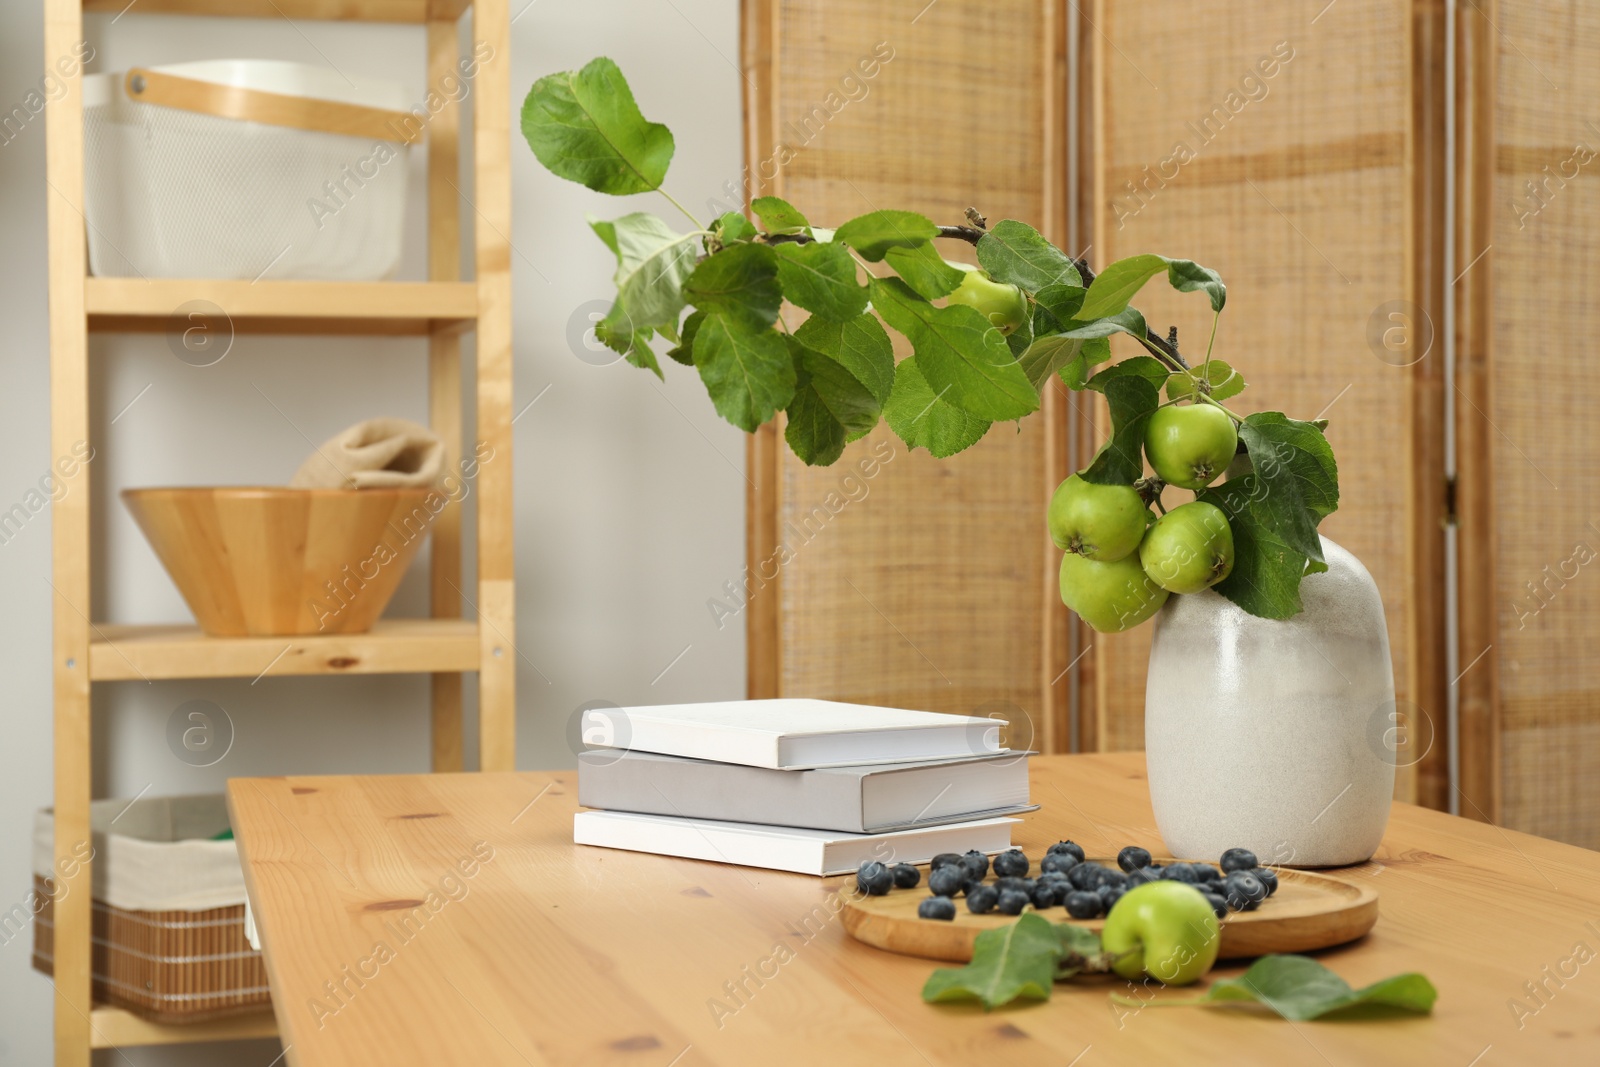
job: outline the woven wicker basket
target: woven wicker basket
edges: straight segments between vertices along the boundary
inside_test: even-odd
[[[122,1007],[149,1020],[165,1023],[195,1022],[256,1009],[270,1002],[265,967],[260,953],[251,948],[244,934],[244,905],[200,911],[134,911],[119,909],[97,900],[92,902],[92,956],[93,992],[96,1002]],[[35,875],[35,890],[45,902],[34,923],[33,965],[43,973],[53,974],[53,907],[45,879]]]

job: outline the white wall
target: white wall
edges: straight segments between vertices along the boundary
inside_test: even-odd
[[[583,223],[584,212],[672,211],[655,196],[616,202],[546,174],[513,131],[517,408],[539,397],[515,425],[518,616],[518,766],[570,766],[565,727],[573,708],[590,699],[632,703],[739,697],[743,691],[743,627],[716,630],[704,603],[742,568],[743,438],[716,416],[692,372],[667,361],[667,385],[623,363],[600,368],[577,358],[567,342],[573,312],[609,292],[609,254]],[[421,341],[239,338],[223,361],[203,370],[176,360],[162,336],[97,339],[93,344],[97,618],[118,621],[188,620],[185,607],[114,494],[127,485],[281,483],[316,442],[357,419],[383,413],[425,418],[425,356]],[[96,690],[96,794],[112,796],[220,791],[232,775],[426,770],[426,679],[385,676],[371,679],[132,683]],[[648,116],[674,128],[678,150],[668,187],[697,210],[741,168],[736,6],[732,0],[512,2],[513,116],[533,79],[608,54],[627,72]],[[0,316],[4,331],[0,396],[0,511],[21,500],[49,466],[44,137],[42,117],[0,148]],[[0,910],[22,900],[29,887],[31,812],[51,801],[49,523],[43,512],[0,549],[5,611],[0,613],[0,652],[8,700],[0,751]],[[135,9],[119,19],[90,17],[95,71],[210,57],[262,57],[332,65],[349,75],[403,79],[411,98],[422,98],[422,30],[415,28],[140,16]],[[0,945],[0,1063],[34,1066],[50,1061],[49,983],[30,969],[27,935]],[[43,74],[39,1],[0,5],[0,113],[18,105]],[[234,747],[218,765],[197,770],[174,757],[165,740],[166,719],[178,704],[199,697],[223,706],[235,725]],[[268,1065],[279,1052],[273,1041],[248,1045],[126,1050],[96,1063]],[[421,154],[411,161],[413,214],[404,276],[421,277]],[[425,607],[425,564],[416,566],[394,607],[414,615]]]

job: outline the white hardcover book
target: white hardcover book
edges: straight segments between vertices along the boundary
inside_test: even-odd
[[[855,871],[863,861],[926,863],[939,853],[978,850],[990,855],[1010,848],[1012,826],[1020,819],[996,818],[875,834],[859,834],[610,811],[583,811],[574,817],[574,843],[815,875],[843,874]]]
[[[797,698],[773,699],[587,710],[581,725],[585,744],[776,769],[795,769],[965,757],[1001,753],[1000,720]]]

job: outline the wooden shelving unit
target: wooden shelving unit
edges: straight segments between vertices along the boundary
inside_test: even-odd
[[[79,466],[52,513],[55,854],[59,862],[90,837],[92,684],[128,680],[429,672],[432,680],[432,767],[439,772],[462,769],[462,675],[472,670],[479,675],[479,766],[504,771],[514,768],[514,616],[512,535],[509,35],[507,0],[144,0],[44,0],[47,67],[82,41],[84,12],[397,22],[425,27],[429,86],[458,73],[460,19],[470,18],[472,45],[491,44],[492,58],[479,64],[474,87],[473,232],[464,240],[459,221],[460,109],[454,102],[431,117],[428,127],[428,282],[217,281],[87,277],[81,79],[66,79],[67,95],[47,109],[47,139],[52,456],[71,456],[75,442],[92,442],[88,337],[91,332],[161,332],[170,328],[174,308],[203,299],[225,310],[225,327],[238,333],[427,336],[430,423],[446,443],[451,465],[464,454],[461,333],[476,332],[476,442],[493,449],[493,461],[479,464],[477,480],[477,576],[470,588],[462,582],[460,508],[447,509],[432,527],[431,618],[384,620],[366,634],[283,638],[212,638],[191,626],[109,624],[92,621],[90,467]],[[119,1009],[91,1004],[90,893],[82,890],[55,902],[55,1063],[60,1067],[89,1067],[92,1048],[273,1036],[277,1030],[270,1011],[186,1026],[155,1025]],[[470,240],[475,280],[460,280]],[[89,885],[87,867],[74,880]]]

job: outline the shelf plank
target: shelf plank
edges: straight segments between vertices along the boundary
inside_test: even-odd
[[[477,286],[468,282],[355,282],[110,278],[85,279],[85,304],[90,332],[179,332],[197,327],[225,334],[232,332],[299,334],[426,335],[468,328],[477,317]]]
[[[277,19],[300,19],[410,23],[434,21],[454,21],[472,5],[470,0],[141,0],[134,6],[126,0],[83,0],[84,12],[118,14],[131,8],[132,13],[147,14],[191,15]]]
[[[183,1024],[163,1024],[151,1022],[123,1009],[107,1006],[95,1006],[91,1013],[91,1047],[96,1048],[110,1048],[277,1037],[278,1030],[273,1012],[269,1009],[219,1019]]]
[[[193,626],[170,624],[138,625],[96,624],[89,654],[90,677],[96,681],[307,675],[465,672],[477,671],[480,653],[478,629],[475,619],[381,619],[370,632],[359,634],[260,637],[209,637]]]

